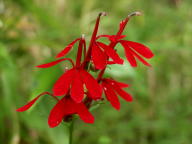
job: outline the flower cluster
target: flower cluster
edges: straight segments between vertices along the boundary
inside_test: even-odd
[[[104,73],[108,65],[119,64],[123,64],[124,60],[119,56],[115,47],[118,43],[121,44],[124,49],[126,58],[132,67],[136,67],[137,63],[136,59],[142,62],[146,67],[151,65],[143,58],[149,59],[153,57],[153,54],[150,49],[142,44],[136,42],[125,40],[124,39],[126,36],[122,34],[125,27],[131,17],[135,15],[140,15],[139,12],[132,13],[121,22],[117,34],[113,35],[97,35],[99,25],[101,16],[107,15],[103,12],[98,15],[95,26],[88,48],[86,46],[86,41],[83,34],[80,38],[76,39],[66,46],[56,57],[55,61],[37,66],[39,68],[48,68],[53,66],[63,61],[68,61],[72,64],[72,68],[65,71],[55,83],[52,90],[52,93],[48,92],[44,92],[39,95],[34,99],[22,107],[16,110],[21,112],[29,109],[41,96],[45,95],[49,95],[56,99],[57,103],[56,104],[51,111],[48,119],[48,123],[50,127],[54,127],[59,125],[63,121],[69,121],[75,113],[79,116],[82,120],[87,123],[94,123],[94,118],[92,114],[91,114],[89,110],[95,100],[96,102],[106,99],[102,97],[103,91],[107,99],[115,109],[120,110],[120,105],[119,98],[116,96],[118,95],[125,100],[129,102],[133,100],[131,95],[122,88],[128,87],[128,85],[124,83],[116,81],[112,78],[108,78],[104,77]],[[77,55],[75,63],[71,58],[64,58],[73,48],[73,47],[77,42],[78,45]],[[109,45],[99,41],[102,38],[106,38],[109,42]],[[96,77],[92,77],[91,71],[95,72]]]

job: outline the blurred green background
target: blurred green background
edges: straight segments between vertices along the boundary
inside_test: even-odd
[[[131,68],[127,62],[122,66],[113,65],[107,71],[106,75],[111,75],[116,79],[129,83],[131,87],[127,89],[134,97],[134,101],[130,103],[122,101],[122,106],[120,111],[114,110],[108,102],[92,112],[96,119],[93,125],[86,124],[79,120],[75,123],[74,144],[192,144],[192,99],[191,95],[192,91],[192,62],[191,58],[192,54],[192,0],[5,0],[0,2],[0,144],[68,144],[68,138],[67,125],[62,125],[53,129],[49,128],[47,124],[47,118],[50,110],[56,102],[48,96],[43,97],[36,106],[27,112],[22,113],[18,113],[14,110],[21,106],[41,92],[51,89],[55,80],[62,74],[62,68],[68,66],[68,62],[48,69],[38,69],[33,66],[53,60],[55,55],[67,44],[84,33],[89,40],[98,12],[105,11],[108,13],[108,17],[102,17],[99,34],[116,34],[119,22],[127,16],[129,12],[140,11],[145,14],[139,17],[135,17],[131,19],[124,33],[128,40],[140,42],[150,47],[156,56],[150,62],[154,67],[148,68],[141,64],[136,68]],[[124,57],[123,50],[119,45],[118,52]],[[68,56],[75,57],[76,48]]]

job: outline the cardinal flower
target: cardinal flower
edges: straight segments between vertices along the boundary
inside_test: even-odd
[[[102,94],[102,90],[100,86],[96,80],[86,71],[82,69],[72,68],[74,69],[69,70],[66,72],[58,79],[53,88],[54,95],[57,96],[61,96],[67,93],[69,89],[70,88],[71,88],[70,93],[73,100],[78,103],[82,101],[84,97],[84,84],[91,95],[92,99],[100,99]]]
[[[84,87],[85,85],[87,89],[90,94],[91,98],[95,100],[98,99],[100,99],[102,94],[102,90],[99,84],[98,83],[91,74],[90,74],[85,70],[84,70],[82,65],[81,64],[81,58],[83,47],[83,46],[85,42],[84,38],[81,38],[79,44],[77,55],[76,64],[74,65],[71,59],[67,59],[67,58],[57,60],[50,63],[45,64],[37,66],[39,68],[47,68],[55,65],[65,60],[69,60],[72,62],[73,66],[73,68],[64,72],[64,73],[56,82],[53,87],[53,95],[56,96],[62,96],[68,93],[69,92],[71,97],[75,102],[80,103],[84,98]]]
[[[123,64],[123,59],[121,59],[114,49],[110,47],[103,43],[99,42],[95,42],[92,49],[92,59],[94,64],[97,69],[102,69],[106,67],[108,60],[108,58],[111,58],[115,64]]]
[[[144,64],[144,65],[149,66],[151,65],[146,61],[145,62],[144,58],[149,59],[151,59],[154,55],[150,49],[146,46],[137,42],[130,41],[126,40],[121,40],[127,36],[123,35],[122,34],[122,33],[124,29],[130,18],[131,17],[135,15],[141,15],[141,13],[137,12],[133,13],[131,13],[127,18],[120,22],[119,27],[119,29],[116,35],[103,35],[97,36],[97,39],[104,37],[108,38],[110,42],[109,46],[102,43],[96,42],[99,43],[102,48],[107,49],[114,49],[117,44],[119,43],[123,46],[125,54],[126,57],[128,61],[132,67],[136,67],[137,65],[136,58]],[[116,62],[113,58],[113,63],[115,63],[119,64],[116,58]],[[117,55],[116,53],[115,55]]]
[[[131,102],[133,100],[131,95],[126,92],[126,91],[122,89],[129,86],[127,84],[115,81],[115,80],[105,78],[103,79],[102,80],[102,84],[101,84],[107,99],[115,109],[119,110],[120,108],[120,104],[119,100],[117,96],[118,95],[125,100],[129,102]]]
[[[113,45],[115,45],[119,43],[123,46],[125,54],[126,57],[128,61],[131,65],[132,67],[136,67],[137,65],[136,58],[141,61],[144,65],[149,66],[151,66],[148,62],[144,60],[144,58],[149,59],[151,59],[154,55],[150,49],[146,46],[137,42],[130,41],[121,39],[125,37],[124,35],[120,36],[116,35],[102,35],[97,38],[106,37],[110,40]],[[107,49],[112,49],[112,47],[99,42],[96,43],[98,43]],[[114,58],[113,60],[115,64],[118,63],[114,61]]]
[[[149,59],[153,57],[152,51],[146,46],[142,44],[136,42],[125,40],[123,39],[127,36],[122,35],[124,29],[130,18],[135,15],[140,15],[139,11],[132,13],[120,23],[118,32],[114,35],[97,35],[99,25],[101,16],[105,16],[107,14],[104,12],[100,12],[98,16],[96,22],[89,44],[88,49],[86,49],[86,42],[83,34],[81,37],[74,40],[70,43],[60,52],[56,55],[56,60],[49,63],[36,66],[39,68],[48,68],[56,65],[64,61],[68,61],[73,65],[70,69],[65,71],[58,79],[53,86],[52,93],[46,92],[42,93],[22,107],[16,110],[20,112],[27,110],[34,105],[39,98],[44,95],[49,95],[53,97],[57,102],[51,111],[48,119],[48,123],[50,127],[54,127],[59,125],[63,121],[70,121],[73,117],[74,113],[75,114],[79,115],[80,119],[87,123],[93,123],[94,119],[93,115],[89,112],[89,108],[91,108],[95,103],[98,104],[96,100],[100,101],[103,100],[102,95],[102,91],[104,91],[106,98],[111,104],[115,109],[119,110],[120,108],[119,96],[130,103],[133,99],[132,96],[123,89],[129,85],[107,78],[103,78],[107,65],[114,64],[123,64],[123,59],[118,55],[116,47],[117,43],[122,45],[124,49],[126,57],[129,62],[133,67],[137,67],[137,59],[147,66],[151,65],[143,58]],[[61,58],[68,54],[73,48],[78,43],[77,49],[78,47],[75,64],[72,59],[68,58]],[[98,40],[103,37],[109,39],[109,44],[106,44]],[[92,72],[97,75],[97,80],[92,76]],[[92,64],[95,64],[93,69]]]
[[[94,123],[94,118],[90,112],[88,110],[84,103],[81,102],[79,103],[74,102],[70,97],[65,96],[57,103],[51,111],[48,119],[48,123],[50,127],[54,127],[59,125],[62,121],[64,117],[74,114],[78,114],[81,119],[86,123]]]
[[[58,99],[50,93],[49,92],[46,92],[42,93],[22,107],[16,110],[19,112],[22,112],[27,110],[34,105],[37,100],[42,96],[45,95],[49,95],[56,99],[57,100],[57,104],[55,105],[51,111],[48,119],[48,123],[51,128],[52,128],[59,125],[62,121],[63,120],[68,116],[70,116],[74,114],[78,114],[81,119],[86,123],[92,123],[94,122],[94,118],[90,112],[89,112],[87,108],[83,102],[79,103],[75,103],[69,96],[65,96],[60,100]]]

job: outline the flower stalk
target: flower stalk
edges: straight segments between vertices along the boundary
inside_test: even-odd
[[[69,129],[69,144],[73,144],[73,138],[74,124],[74,118],[72,118],[70,122]]]

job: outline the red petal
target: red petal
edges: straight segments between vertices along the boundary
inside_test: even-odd
[[[150,49],[144,45],[139,43],[130,41],[125,41],[125,40],[123,41],[127,43],[127,45],[128,45],[140,54],[146,58],[152,58],[154,55]]]
[[[72,70],[69,70],[62,75],[56,82],[54,85],[53,90],[53,94],[56,96],[61,96],[67,93],[69,88],[70,88],[70,84],[71,84],[74,78],[74,76],[76,72],[76,70],[74,69],[70,69]]]
[[[117,93],[124,99],[127,101],[131,102],[133,100],[132,96],[125,91],[121,88],[120,87],[119,85],[115,83],[113,86],[112,84],[112,86]]]
[[[147,62],[135,52],[130,49],[130,50],[142,63],[147,66],[152,66]]]
[[[117,37],[117,41],[118,40],[122,39],[126,37],[126,35],[121,35]]]
[[[97,69],[101,69],[105,68],[105,67],[107,63],[107,56],[95,43],[92,49],[92,59],[94,64]]]
[[[126,35],[119,35],[121,36],[117,35],[111,35],[113,36],[109,37],[109,40],[115,43],[116,42],[121,39],[126,37]]]
[[[123,64],[123,59],[121,59],[118,55],[115,50],[108,46],[103,43],[99,42],[96,43],[101,47],[102,47],[109,57],[113,59],[113,61],[117,63],[118,64]]]
[[[32,100],[22,107],[17,109],[16,111],[21,112],[28,110],[40,97],[41,96],[37,96],[36,98]]]
[[[119,110],[120,108],[120,103],[118,98],[112,87],[107,84],[104,82],[102,84],[106,97],[109,102],[110,100],[111,105],[116,109]]]
[[[62,99],[55,105],[51,111],[48,119],[48,123],[51,128],[55,127],[60,124],[65,114],[65,109],[66,105],[64,99],[64,98]]]
[[[98,83],[89,73],[84,70],[79,71],[81,72],[81,76],[83,81],[85,84],[89,92],[93,99],[100,99],[102,94],[102,90],[100,85]]]
[[[124,27],[124,26],[126,22],[126,20],[122,20],[119,25],[119,29],[125,28]]]
[[[120,82],[114,81],[116,80],[108,79],[103,79],[105,80],[109,83],[113,85],[114,83],[118,84],[121,88],[125,88],[129,86],[128,84]]]
[[[94,123],[94,119],[93,115],[89,112],[86,106],[82,103],[81,103],[77,105],[77,113],[80,117],[85,123]]]
[[[107,61],[107,64],[112,65],[113,64],[117,64],[113,61]]]
[[[122,41],[121,42],[121,43],[124,48],[127,60],[128,60],[132,67],[136,67],[137,65],[137,63],[131,51],[130,50],[130,49],[128,45]]]
[[[117,82],[117,83],[121,88],[125,88],[129,86],[128,84],[120,82]]]
[[[61,52],[57,54],[56,58],[59,58],[65,56],[71,49],[76,42],[80,40],[80,38],[79,38],[77,39],[76,39],[73,41],[62,50]]]
[[[101,12],[101,14],[100,12],[97,18],[93,32],[91,38],[89,46],[91,48],[96,40],[96,36],[97,36],[98,29],[100,22],[100,20],[101,16],[105,16],[107,14],[105,12]],[[89,52],[88,51],[88,53],[89,53]]]
[[[41,68],[46,68],[51,67],[63,61],[68,60],[71,62],[72,62],[72,60],[68,58],[62,58],[64,59],[60,59],[49,63],[36,66],[36,67]]]
[[[98,35],[96,39],[103,38],[103,37],[108,38],[112,37],[110,36],[112,35],[99,35],[99,37]]]
[[[83,100],[84,94],[84,92],[83,83],[80,76],[78,72],[77,72],[75,76],[73,77],[75,77],[72,84],[71,91],[71,97],[75,102],[79,103]]]
[[[63,98],[55,105],[51,111],[48,119],[48,123],[51,128],[58,126],[62,121],[65,116],[70,115],[76,113],[76,107],[72,106],[74,105],[74,102],[70,99],[65,97]]]
[[[96,37],[98,38],[97,39],[104,37],[107,38],[111,41],[115,42],[121,39],[126,37],[126,35],[119,35],[121,36],[115,35],[100,35]]]
[[[32,100],[27,103],[27,104],[22,107],[19,108],[15,111],[22,112],[28,110],[41,96],[48,94],[48,92],[44,92],[42,93]]]
[[[125,18],[127,19],[122,20],[119,25],[119,30],[117,34],[117,35],[121,35],[126,25],[129,20],[129,18]]]

